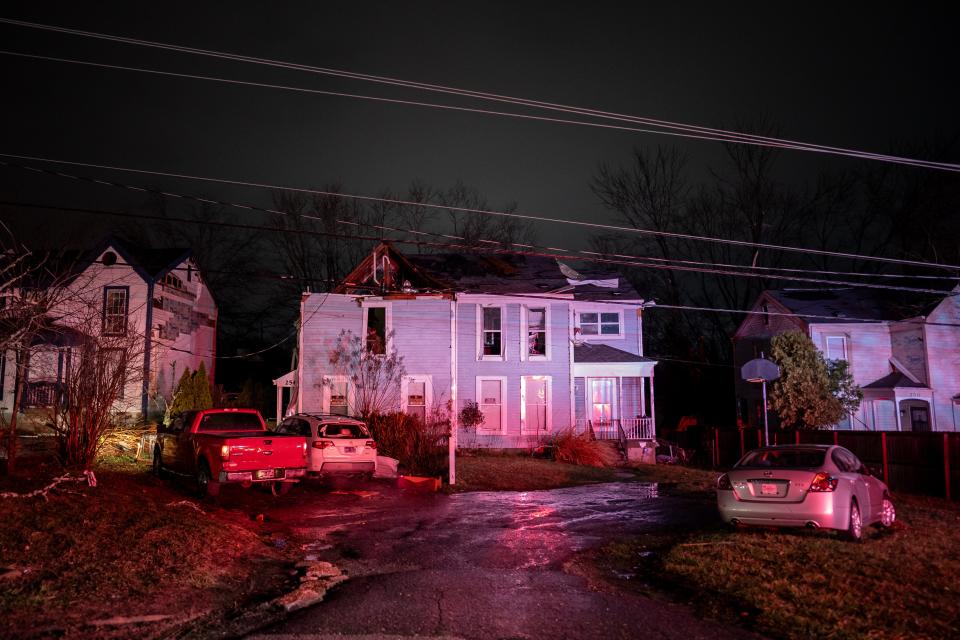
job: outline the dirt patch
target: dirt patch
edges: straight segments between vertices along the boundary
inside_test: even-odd
[[[55,635],[66,638],[151,638],[169,635],[177,629],[269,601],[288,587],[293,558],[263,534],[261,521],[236,517],[236,512],[194,501],[180,487],[151,477],[145,464],[98,468],[96,488],[79,483],[61,484],[44,498],[0,500],[0,567],[7,568],[0,583],[0,637],[27,638]],[[52,469],[37,467],[17,478],[0,480],[0,490],[29,490],[46,484]]]

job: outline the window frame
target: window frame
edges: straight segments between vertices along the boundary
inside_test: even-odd
[[[507,433],[507,409],[508,403],[507,376],[476,376],[476,401],[481,411],[484,406],[482,392],[482,382],[489,381],[497,380],[500,384],[500,426],[499,430],[495,430],[487,428],[482,424],[477,426],[477,433],[481,435],[502,435]]]
[[[477,359],[483,361],[502,362],[507,360],[507,333],[506,329],[507,323],[507,312],[506,305],[501,303],[478,303],[476,313],[476,327]],[[500,355],[491,355],[484,354],[484,336],[485,332],[483,323],[484,309],[495,308],[500,310]]]
[[[322,404],[323,412],[333,415],[342,415],[346,417],[352,417],[350,400],[353,389],[353,385],[351,385],[349,377],[344,375],[332,375],[324,377],[323,393]],[[333,413],[331,404],[334,386],[342,383],[345,385],[346,399],[345,405],[336,405],[346,407],[346,413],[342,414],[335,414]]]
[[[369,310],[372,308],[382,308],[385,310],[384,345],[384,353],[373,355],[385,357],[389,355],[392,344],[391,333],[392,335],[392,305],[387,302],[379,301],[363,304],[362,322],[360,334],[366,351],[367,346],[367,333],[369,318]]]
[[[126,336],[129,328],[130,292],[130,287],[125,285],[123,286],[105,286],[103,289],[102,312],[102,335],[107,336]],[[108,327],[113,325],[108,322],[108,318],[118,317],[118,314],[108,314],[108,300],[111,292],[123,292],[124,296],[123,312],[122,316],[123,320],[123,326],[122,330],[116,331],[108,331]]]
[[[601,307],[584,307],[575,309],[575,334],[579,340],[591,341],[604,340],[623,340],[626,336],[625,317],[622,309],[608,309]],[[618,334],[605,334],[601,333],[603,324],[611,324],[602,322],[602,314],[616,314],[618,318]],[[597,313],[597,322],[587,324],[596,324],[598,333],[596,334],[585,334],[582,329],[583,325],[581,318],[585,314],[592,314]]]
[[[410,374],[404,375],[401,380],[400,411],[405,414],[408,413],[409,403],[409,384],[412,382],[423,382],[424,386],[424,420],[428,419],[433,400],[433,376],[430,374]]]
[[[551,310],[549,302],[542,305],[529,304],[521,305],[521,327],[519,339],[519,349],[521,361],[551,361],[552,353],[550,336],[551,322]],[[539,309],[543,308],[545,312],[544,316],[545,352],[543,355],[529,354],[529,313],[531,309]]]
[[[553,404],[552,393],[552,376],[546,375],[530,375],[528,376],[521,376],[520,387],[521,435],[529,435],[545,433],[552,433],[553,428],[552,413]],[[541,431],[537,429],[530,429],[527,425],[527,380],[535,380],[544,382],[545,390],[545,401],[543,405],[545,408],[545,429]]]
[[[834,361],[843,360],[849,363],[850,361],[849,337],[845,334],[824,334],[824,355],[825,359]],[[830,358],[830,340],[841,340],[842,344],[843,356],[839,358]]]

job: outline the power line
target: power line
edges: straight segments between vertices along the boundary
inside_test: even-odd
[[[890,285],[757,273],[747,271],[690,266],[636,261],[648,259],[640,256],[618,256],[627,260],[610,258],[596,251],[571,251],[580,254],[579,259],[604,264],[713,274],[717,275],[754,277],[833,286],[869,288],[941,295],[951,295],[947,291]],[[0,164],[77,180],[91,181],[97,184],[152,193],[159,195],[242,209],[249,211],[266,212],[296,217],[320,218],[249,205],[229,202],[130,185],[118,182],[87,178],[62,172],[25,166],[0,160]],[[511,244],[490,241],[483,247],[445,243],[392,239],[398,243],[474,251],[484,249],[502,253],[515,253],[519,255],[538,255],[558,259],[569,258],[572,256],[543,253],[557,248],[539,248],[533,245],[522,245],[531,248],[520,251],[492,247],[493,244]],[[213,224],[253,230],[265,230],[263,226],[238,223],[228,223],[143,214],[124,214],[117,212],[99,212],[109,215],[202,224]],[[461,236],[431,232],[418,231],[383,225],[336,219],[335,223],[361,227],[368,227],[397,232],[464,240]],[[383,240],[382,236],[354,235],[302,229],[290,229],[276,228],[291,233],[374,241]],[[86,209],[85,213],[96,213]],[[571,252],[565,249],[559,251]]]
[[[660,127],[666,130],[647,130],[643,132],[733,143],[789,149],[887,162],[955,172],[960,170],[959,164],[929,161],[785,139],[744,133],[665,120],[622,114],[606,111],[535,100],[388,77],[314,66],[140,39],[4,18],[0,18],[0,23],[139,46],[241,62],[402,87],[549,110]]]
[[[1,157],[131,173],[197,181],[202,182],[318,195],[364,202],[372,202],[433,209],[557,224],[565,224],[589,228],[712,243],[841,258],[960,271],[960,266],[922,261],[874,256],[844,252],[805,248],[663,231],[659,231],[614,225],[484,209],[383,197],[361,195],[222,178],[216,178],[171,172],[139,169],[119,166],[57,159],[0,152]],[[91,181],[111,185],[108,181],[90,179]],[[36,171],[45,170],[14,165]],[[141,187],[132,187],[136,190],[148,191]],[[172,193],[170,197],[184,197]],[[216,202],[211,200],[197,199],[206,202]],[[0,164],[12,165],[1,160]],[[77,178],[64,173],[66,177]]]

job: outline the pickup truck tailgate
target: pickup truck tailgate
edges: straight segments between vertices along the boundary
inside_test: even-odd
[[[241,471],[271,468],[296,468],[306,466],[306,445],[304,437],[278,434],[270,434],[266,436],[249,436],[230,438],[224,438],[221,453],[224,468],[234,471]]]

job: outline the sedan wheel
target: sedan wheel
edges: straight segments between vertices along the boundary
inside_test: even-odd
[[[894,524],[896,517],[895,507],[889,497],[884,497],[882,504],[880,524],[883,528],[890,528]]]
[[[851,503],[850,508],[849,523],[846,532],[846,536],[849,540],[859,542],[862,538],[862,521],[859,507],[855,501]]]

